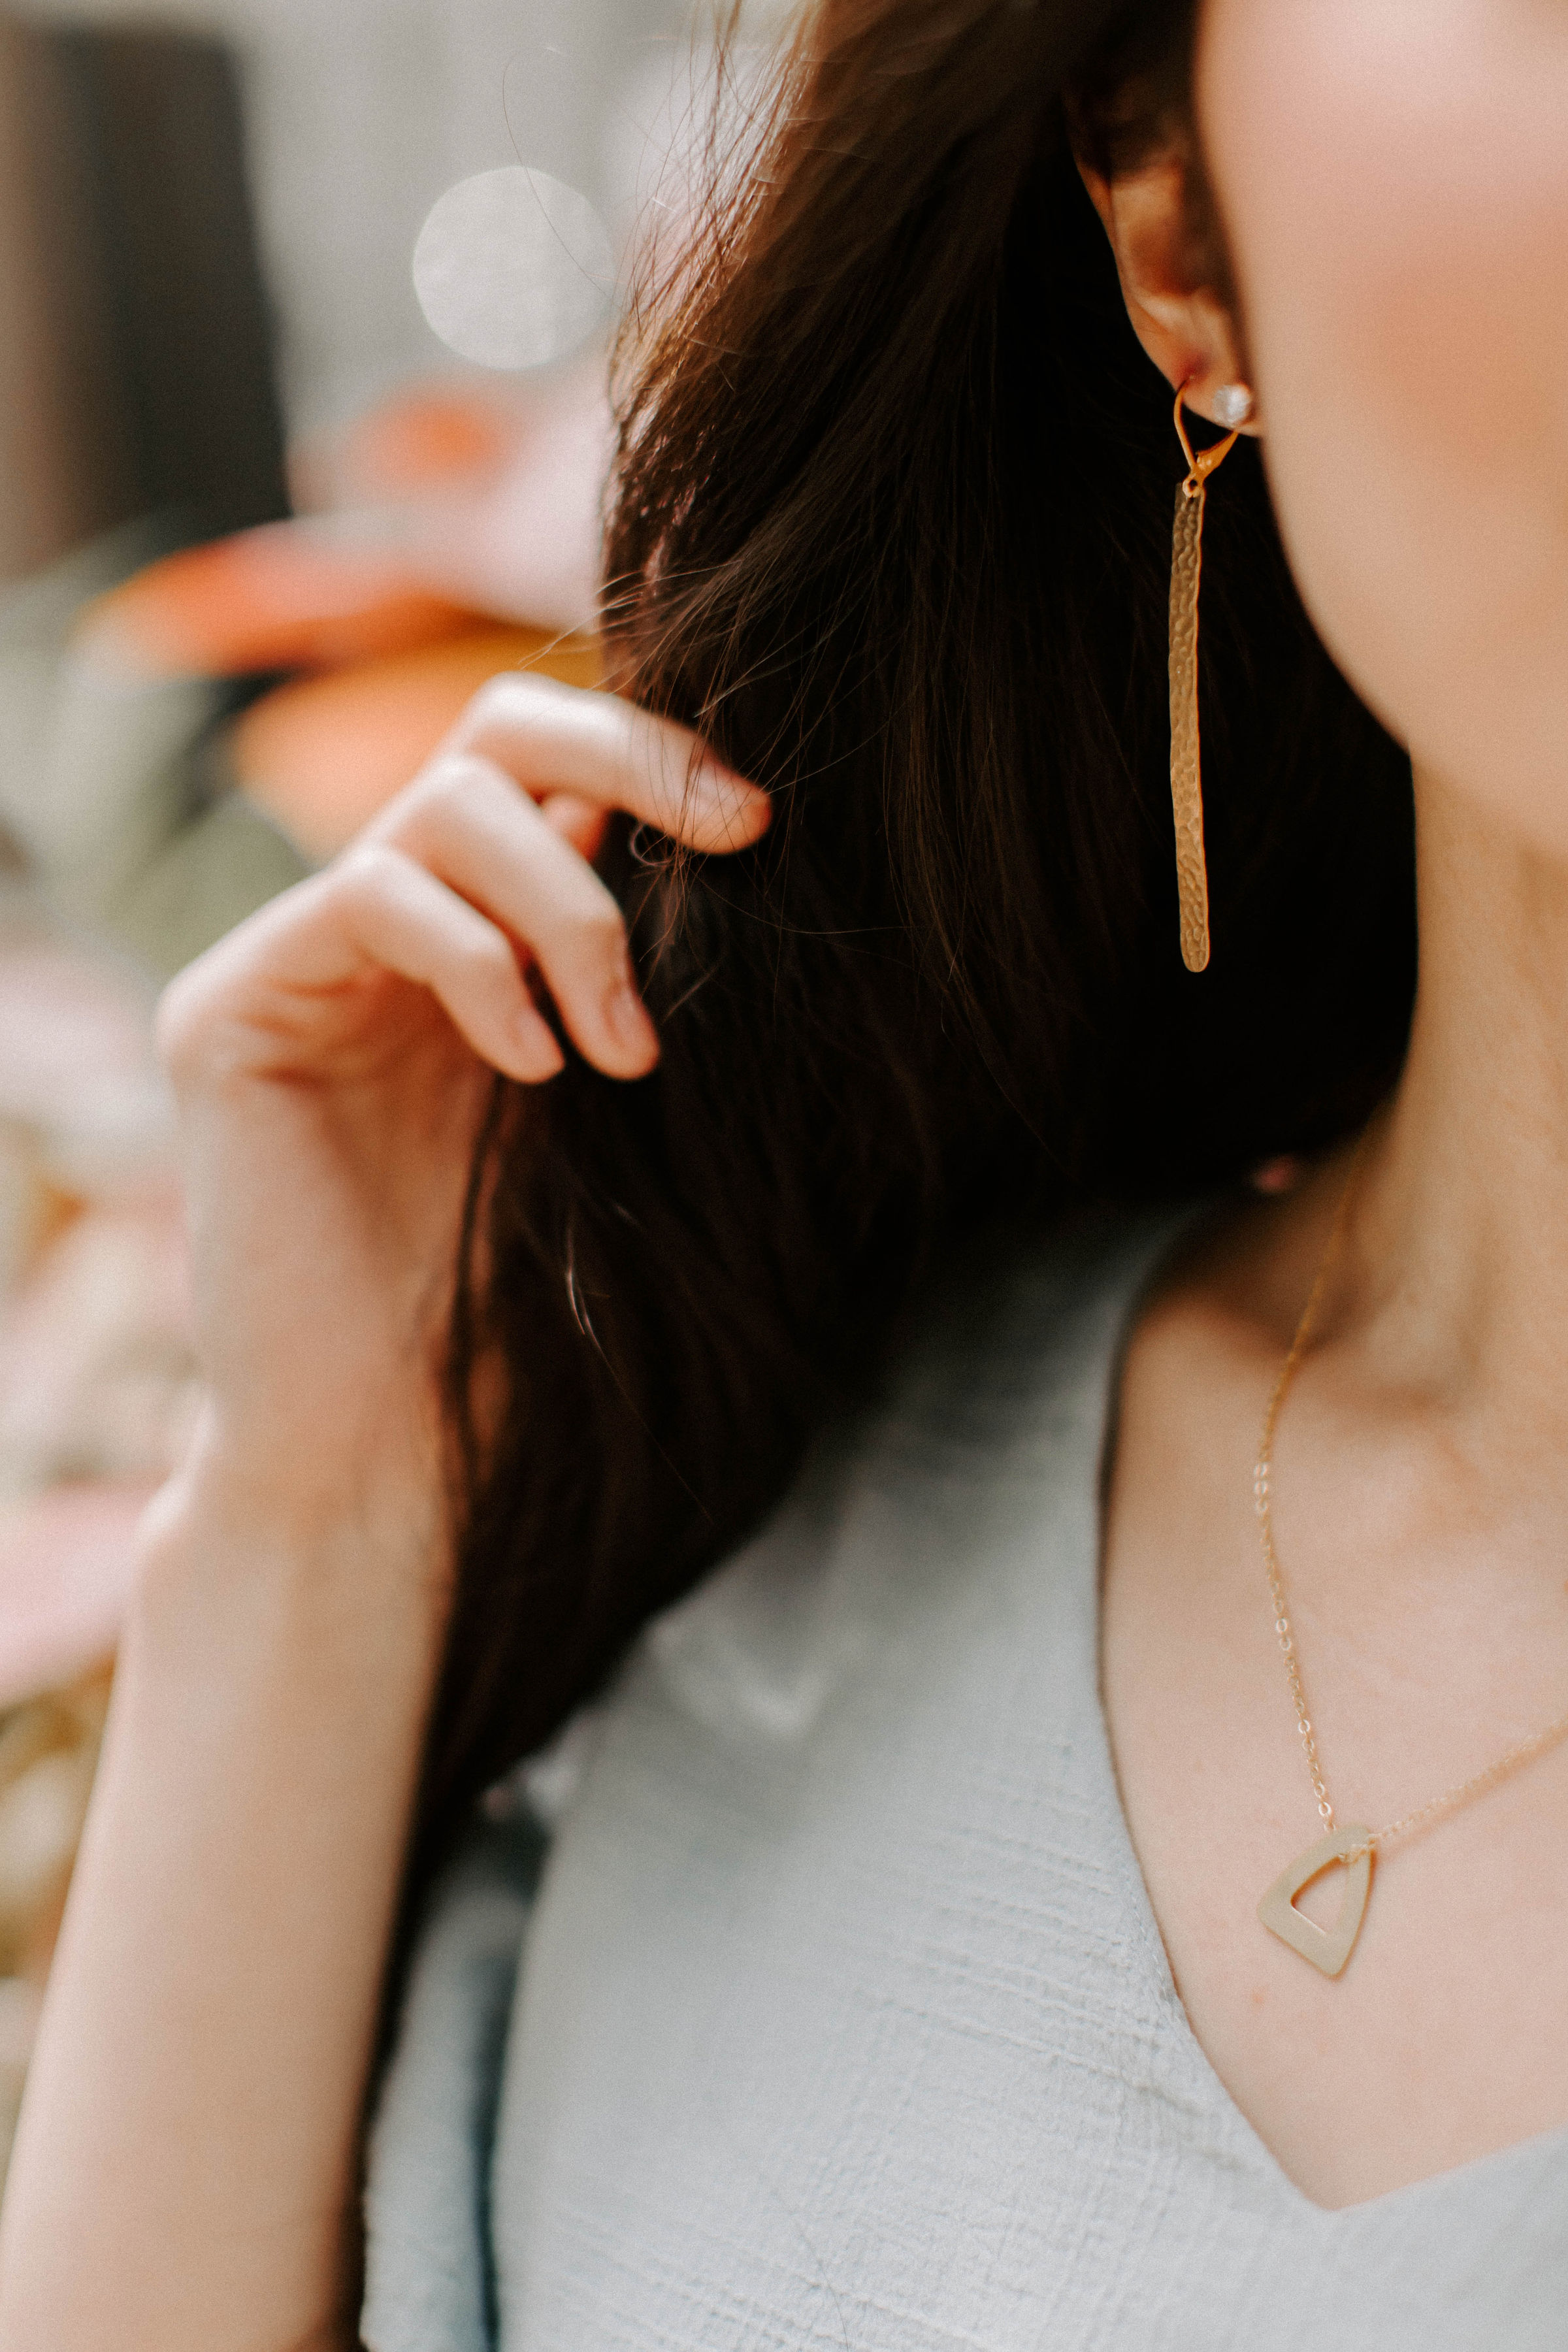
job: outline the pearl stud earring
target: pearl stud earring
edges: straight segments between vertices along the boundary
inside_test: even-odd
[[[1251,420],[1255,408],[1255,396],[1250,387],[1241,383],[1224,384],[1215,393],[1213,405],[1216,422],[1227,429],[1238,429]]]

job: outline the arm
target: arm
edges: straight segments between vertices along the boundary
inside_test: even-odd
[[[99,1788],[57,1966],[6,2205],[0,2341],[20,2347],[323,2347],[358,2342],[352,2305],[355,2136],[437,1631],[429,1607],[367,1609],[356,1531],[261,1530],[208,1496],[195,1495],[170,1512],[149,1554],[147,1588],[127,1634]]]
[[[626,992],[620,917],[585,861],[613,804],[711,851],[757,837],[766,802],[695,754],[691,739],[600,697],[511,680],[482,699],[457,743],[345,859],[247,923],[174,984],[163,1024],[181,1111],[200,1327],[212,1400],[193,1456],[153,1509],[100,1770],[28,2085],[0,2231],[0,2352],[298,2352],[353,2343],[357,2134],[425,1719],[440,1654],[450,1562],[442,1511],[437,1364],[467,1168],[490,1070],[538,1082],[562,1060],[521,976],[523,941],[579,1048],[612,1076],[639,1076],[658,1055],[647,1017]]]

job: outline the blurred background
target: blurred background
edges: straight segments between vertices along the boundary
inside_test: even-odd
[[[332,855],[414,772],[484,677],[520,665],[591,684],[599,515],[610,446],[605,359],[628,287],[650,240],[678,239],[716,100],[706,27],[671,0],[49,0],[0,13],[0,2166],[3,2162],[94,1766],[139,1511],[178,1453],[197,1399],[168,1108],[149,1042],[161,982],[247,912]],[[742,18],[742,87],[784,30],[783,0],[755,0]]]

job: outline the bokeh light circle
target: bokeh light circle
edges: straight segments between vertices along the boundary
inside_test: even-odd
[[[466,179],[442,194],[425,221],[412,257],[414,285],[423,312],[433,331],[458,355],[489,368],[514,371],[543,366],[567,356],[606,320],[616,274],[609,236],[594,206],[580,193],[541,171],[509,165]]]

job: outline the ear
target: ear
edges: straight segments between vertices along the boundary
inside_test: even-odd
[[[1185,163],[1175,154],[1111,180],[1080,158],[1079,170],[1110,238],[1130,319],[1142,346],[1174,390],[1185,383],[1187,406],[1213,424],[1223,424],[1212,406],[1217,391],[1243,381],[1245,370],[1234,319],[1225,299],[1194,266]],[[1255,417],[1241,429],[1254,436],[1260,430]]]

